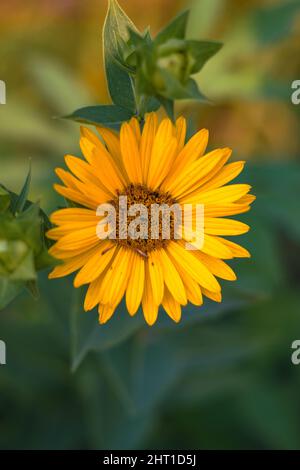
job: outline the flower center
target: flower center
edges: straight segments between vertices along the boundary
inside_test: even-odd
[[[149,252],[155,249],[165,247],[169,241],[174,239],[175,214],[179,207],[175,200],[167,193],[163,193],[158,190],[154,191],[141,184],[130,184],[125,190],[118,192],[118,196],[111,202],[116,211],[116,233],[115,242],[120,245],[133,249],[142,256],[147,257]]]

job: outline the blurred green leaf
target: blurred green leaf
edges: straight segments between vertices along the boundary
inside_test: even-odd
[[[38,56],[30,57],[27,65],[28,73],[34,82],[42,96],[48,101],[50,106],[60,115],[65,113],[72,109],[76,109],[83,103],[88,104],[91,100],[91,95],[85,86],[77,81],[75,77],[74,71],[67,68],[61,63],[59,63],[53,58]]]
[[[64,153],[67,147],[70,152],[76,150],[76,144],[74,140],[74,133],[69,130],[67,123],[57,126],[57,122],[48,115],[46,117],[32,107],[28,107],[25,101],[18,100],[14,101],[12,100],[4,106],[0,108],[0,117],[3,112],[1,120],[2,124],[0,127],[0,136],[3,141],[11,141],[15,144],[21,143],[24,147],[27,145],[34,145],[39,147],[40,151],[49,151],[57,153]]]
[[[223,12],[226,7],[226,0],[193,0],[188,24],[187,35],[188,38],[192,38],[205,37],[212,33],[216,23],[223,13]]]
[[[0,275],[7,278],[20,281],[24,280],[35,279],[35,272],[33,262],[33,254],[24,241],[20,240],[16,240],[2,239],[0,242]]]
[[[218,52],[223,46],[220,42],[207,41],[187,40],[187,49],[191,55],[191,59],[192,64],[190,72],[191,74],[198,73],[202,69],[206,62]]]
[[[27,201],[30,188],[31,180],[31,164],[30,162],[30,167],[27,176],[20,194],[19,195],[17,199],[13,202],[12,206],[12,210],[13,214],[19,213],[22,212]]]
[[[37,300],[39,297],[39,289],[38,284],[36,280],[28,280],[25,286],[35,300]]]
[[[159,99],[160,99],[160,103],[161,103],[170,119],[172,119],[174,122],[174,101],[170,99],[165,98],[161,96]]]
[[[295,17],[295,15],[300,13],[300,6],[298,0],[289,0],[285,2],[257,9],[253,15],[253,23],[257,39],[265,46],[286,38],[290,34]]]
[[[9,192],[0,185],[0,212],[3,212],[7,210],[10,205],[11,202]]]
[[[299,444],[298,435],[298,420],[295,414],[294,404],[290,401],[289,396],[284,389],[278,389],[274,383],[261,383],[251,388],[251,393],[244,395],[238,399],[239,409],[248,426],[253,429],[256,434],[261,436],[269,449],[293,450],[297,449]]]
[[[162,44],[170,39],[176,38],[179,39],[183,39],[185,36],[188,18],[189,16],[189,11],[185,11],[180,14],[173,20],[161,31],[157,35],[154,41],[156,45]]]
[[[27,199],[29,190],[30,178],[30,170],[20,195],[11,192],[0,186],[1,191],[6,192],[9,196],[10,203],[5,212],[0,212],[0,274],[2,294],[0,304],[4,306],[13,298],[14,293],[18,294],[22,287],[26,287],[29,290],[36,296],[36,288],[35,283],[37,276],[36,271],[52,266],[56,265],[57,261],[48,254],[48,245],[45,238],[45,230],[49,229],[50,223],[47,217],[41,209],[38,204],[34,204]]]
[[[118,65],[118,62],[123,62],[123,57],[120,56],[119,44],[121,39],[126,42],[129,38],[128,28],[136,30],[135,26],[122,9],[116,0],[110,0],[108,10],[103,29],[103,50],[106,73],[109,91],[113,102],[117,105],[125,108],[134,112],[136,109],[134,93],[131,78],[127,72]]]
[[[20,292],[22,290],[23,286],[22,282],[18,282],[16,281],[14,282],[6,278],[5,279],[0,277],[0,310],[4,309]]]
[[[103,106],[92,106],[76,110],[75,112],[65,118],[78,122],[93,125],[103,125],[108,127],[117,128],[125,121],[129,120],[133,116],[132,112],[126,109],[119,106],[109,105]]]
[[[75,371],[81,363],[85,356],[91,351],[104,351],[117,345],[129,337],[139,329],[145,323],[141,315],[137,315],[131,318],[125,310],[123,303],[117,310],[110,321],[106,324],[100,326],[98,320],[98,315],[95,311],[83,313],[83,292],[74,292],[74,301],[71,314],[72,318],[71,340],[72,346],[72,370]]]
[[[255,205],[255,209],[261,217],[266,218],[273,225],[277,225],[287,234],[296,240],[300,240],[300,202],[299,198],[294,196],[299,193],[300,181],[300,167],[298,163],[292,162],[280,162],[248,165],[244,174],[244,178],[247,178],[247,182],[253,185],[257,198]]]
[[[193,79],[189,79],[187,83],[185,84],[180,83],[179,81],[166,70],[161,70],[161,73],[164,78],[166,88],[161,93],[165,98],[175,100],[184,100],[193,99],[204,102],[208,101],[206,97],[200,91],[197,84]]]

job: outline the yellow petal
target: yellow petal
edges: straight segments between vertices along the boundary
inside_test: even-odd
[[[252,186],[245,184],[233,184],[235,185],[230,185],[208,191],[202,191],[200,188],[198,193],[192,196],[187,196],[181,199],[180,203],[211,204],[216,204],[218,203],[223,204],[228,203],[232,203],[238,200],[249,192]]]
[[[208,290],[203,288],[202,291],[203,295],[204,295],[210,299],[216,302],[219,302],[219,304],[222,300],[222,293],[220,292],[212,292]]]
[[[204,236],[204,242],[203,246],[200,250],[207,254],[221,259],[231,259],[233,256],[231,251],[226,245],[222,243],[221,239],[218,239],[218,237],[213,236],[206,234]]]
[[[104,194],[107,199],[109,196],[109,192],[105,191],[105,187],[102,183],[100,177],[96,175],[91,165],[90,165],[81,159],[70,155],[66,155],[65,160],[66,164],[72,173],[82,182],[89,186],[92,184],[94,188]]]
[[[173,133],[174,131],[172,123],[169,118],[165,118],[160,124],[154,140],[147,179],[147,185],[151,188],[157,187],[159,184],[157,179],[162,180],[160,173],[163,169],[164,173],[166,174],[164,165],[168,165],[169,169],[171,159],[173,158],[177,147],[177,141]]]
[[[202,305],[203,302],[201,290],[199,284],[181,267],[178,263],[177,268],[178,272],[183,282],[186,294],[188,301],[198,306]]]
[[[158,314],[158,305],[154,301],[151,283],[149,271],[148,267],[148,263],[145,263],[145,280],[143,296],[142,301],[142,305],[145,321],[151,326],[156,322]]]
[[[239,204],[250,204],[256,200],[256,196],[255,196],[251,194],[248,194],[242,197],[239,200],[235,201]]]
[[[178,174],[179,174],[181,170],[198,159],[199,157],[203,156],[206,149],[208,143],[209,133],[207,129],[202,129],[196,133],[187,143],[177,157],[174,166],[174,170],[177,172],[174,174],[174,178]]]
[[[108,322],[112,316],[116,308],[116,306],[107,305],[99,304],[98,312],[99,314],[99,322],[100,324],[104,324]]]
[[[69,188],[56,184],[54,184],[54,188],[56,191],[67,199],[74,202],[82,205],[91,209],[92,209],[96,210],[100,203],[106,201],[97,200],[97,201],[92,198],[87,196],[76,190]]]
[[[153,172],[152,179],[148,179],[148,183],[150,187],[154,189],[158,188],[165,177],[169,174],[172,163],[173,162],[177,147],[177,141],[175,137],[171,139],[171,140],[165,148],[163,154],[161,155],[161,159],[156,168],[156,173]]]
[[[188,301],[192,303],[193,305],[200,306],[203,304],[203,299],[201,289],[199,285],[192,278],[191,281],[187,286],[185,283],[185,288],[187,296]]]
[[[109,153],[106,149],[104,145],[99,141],[99,145],[96,145],[85,137],[81,137],[80,142],[80,146],[83,153],[86,159],[92,167],[92,171],[97,175],[102,184],[111,194],[115,194],[116,190],[122,189],[126,184],[126,182],[120,171],[118,167]]]
[[[172,320],[173,320],[177,323],[180,321],[181,317],[181,306],[179,302],[178,303],[166,288],[165,290],[164,297],[162,303],[163,307]]]
[[[56,242],[49,250],[49,254],[55,258],[60,259],[58,260],[63,260],[67,261],[69,259],[78,255],[81,255],[86,252],[90,250],[90,247],[88,246],[82,249],[70,251],[63,250],[56,247]],[[97,249],[97,246],[93,247]]]
[[[72,273],[82,267],[89,259],[93,254],[95,250],[91,249],[84,253],[82,253],[69,259],[64,263],[60,265],[55,267],[49,275],[49,279],[52,279],[66,276]]]
[[[169,185],[168,189],[174,196],[176,198],[180,199],[190,192],[195,191],[202,186],[203,182],[208,174],[210,176],[214,171],[218,171],[218,169],[224,165],[231,155],[231,150],[227,148],[223,149],[220,149],[213,151],[189,165],[187,167],[178,178],[174,179],[173,184]]]
[[[82,268],[77,274],[74,280],[74,286],[79,287],[85,284],[89,283],[93,281],[100,276],[100,275],[106,268],[109,264],[115,254],[116,246],[110,241],[104,241],[99,247],[95,253]]]
[[[100,243],[101,243],[96,233],[96,227],[89,227],[69,233],[61,238],[56,245],[58,249],[64,250],[68,250],[72,251],[78,249],[83,249],[89,246],[91,247]]]
[[[68,235],[68,234],[82,229],[87,228],[95,227],[95,222],[78,222],[74,223],[75,222],[63,225],[59,226],[61,227],[56,227],[47,231],[46,236],[50,239],[54,240],[58,240],[62,237]]]
[[[223,238],[215,237],[216,241],[217,240],[221,243],[231,251],[233,257],[246,258],[252,257],[251,256],[248,250],[241,246],[229,240]]]
[[[84,310],[87,311],[92,310],[100,301],[100,291],[101,287],[106,271],[105,271],[101,273],[101,274],[98,278],[91,282],[89,286],[85,297],[84,306]]]
[[[186,293],[184,287],[182,280],[179,274],[174,265],[165,251],[166,250],[160,250],[159,255],[162,267],[164,281],[170,293],[176,301],[183,305],[186,305],[187,301]]]
[[[234,272],[225,262],[221,260],[198,251],[195,251],[194,254],[197,258],[201,260],[210,271],[211,272],[216,276],[222,279],[230,281],[234,281],[236,280],[236,276]]]
[[[129,277],[128,284],[126,292],[126,303],[128,311],[130,315],[134,315],[137,311],[140,305],[142,298],[144,289],[145,271],[145,260],[141,256],[136,253],[133,253],[133,259],[131,268],[131,272]]]
[[[70,223],[79,221],[86,222],[96,222],[97,224],[98,218],[94,211],[88,209],[80,208],[74,207],[76,208],[68,208],[60,209],[52,213],[50,217],[50,221],[54,224],[58,225],[62,225]]]
[[[123,123],[121,128],[120,137],[120,142],[121,150],[123,161],[125,167],[129,178],[131,182],[136,183],[142,183],[142,175],[141,158],[138,144],[136,136],[131,126],[127,123]]]
[[[142,134],[140,146],[140,150],[142,166],[143,182],[146,184],[153,145],[157,129],[158,122],[156,113],[151,113],[146,115],[144,128]]]
[[[219,217],[226,216],[235,215],[247,212],[250,210],[250,206],[246,204],[227,203],[229,204],[218,205],[220,204],[213,204],[205,205],[205,216],[208,217]]]
[[[185,144],[186,134],[187,125],[186,124],[186,120],[184,117],[180,116],[176,121],[176,126],[175,124],[176,130],[176,136],[178,143],[177,152],[179,155],[179,153],[183,148]]]
[[[204,229],[205,233],[212,235],[226,236],[237,235],[243,234],[249,231],[249,226],[239,221],[234,220],[230,219],[220,218],[215,218],[205,217],[204,225]]]
[[[100,291],[100,302],[104,304],[117,304],[121,299],[124,294],[125,290],[127,286],[128,278],[130,273],[129,269],[131,256],[131,251],[125,248],[120,247],[115,255],[111,264],[104,278]]]
[[[158,306],[162,301],[164,289],[164,283],[163,272],[159,256],[157,252],[154,251],[149,253],[148,260],[148,268],[152,289],[154,304],[155,302]]]
[[[80,133],[82,137],[84,137],[89,140],[96,146],[101,145],[101,142],[98,136],[90,129],[84,126],[80,126]]]
[[[56,174],[65,185],[70,188],[76,191],[80,190],[78,188],[78,186],[79,180],[72,175],[68,172],[67,171],[60,168],[56,168],[55,171]]]
[[[132,117],[129,122],[129,124],[133,131],[135,135],[138,145],[140,144],[141,136],[140,124],[139,123],[136,117]]]
[[[107,147],[110,154],[113,158],[116,164],[119,165],[122,161],[120,145],[120,141],[118,136],[113,130],[103,127],[97,127],[97,130],[103,139]]]
[[[172,241],[168,244],[167,249],[168,253],[175,264],[175,268],[179,264],[186,272],[189,275],[197,282],[202,286],[216,292],[220,291],[220,286],[218,282],[208,269],[194,256],[191,251],[186,250],[181,244]]]
[[[245,161],[240,161],[238,162],[234,162],[229,164],[225,166],[215,175],[207,182],[201,187],[201,190],[209,190],[218,188],[226,184],[238,176],[243,170],[245,165]]]

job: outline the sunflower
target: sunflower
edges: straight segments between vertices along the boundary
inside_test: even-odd
[[[226,217],[246,212],[256,197],[249,194],[251,187],[246,184],[227,184],[242,172],[245,161],[227,163],[232,152],[229,148],[217,149],[205,154],[208,141],[208,132],[205,128],[197,132],[186,144],[186,120],[180,116],[174,125],[168,117],[159,123],[156,113],[146,115],[143,128],[135,117],[121,125],[120,134],[103,127],[97,128],[98,135],[86,127],[81,128],[80,146],[85,160],[66,154],[65,161],[69,171],[57,167],[56,173],[64,184],[54,186],[57,192],[73,203],[71,207],[58,210],[52,214],[51,221],[56,227],[47,232],[48,237],[55,241],[49,252],[62,262],[50,273],[49,278],[59,278],[78,271],[74,279],[74,287],[88,285],[84,306],[86,312],[98,306],[99,321],[102,325],[109,320],[124,296],[129,314],[135,316],[141,304],[146,322],[151,326],[156,322],[160,305],[176,323],[181,320],[181,307],[190,302],[198,307],[202,305],[204,296],[217,302],[221,302],[221,287],[217,278],[233,281],[237,276],[224,260],[251,256],[246,249],[222,237],[244,234],[250,229],[246,224]],[[148,207],[152,203],[170,205],[175,202],[181,206],[199,204],[204,205],[204,237],[201,249],[187,250],[185,242],[190,238],[184,231],[182,240],[177,238],[173,230],[169,240],[162,237],[160,223],[157,238],[138,239],[120,237],[100,239],[97,234],[97,227],[100,219],[97,210],[100,204],[111,203],[117,208],[121,196],[126,196],[128,206],[142,203]]]

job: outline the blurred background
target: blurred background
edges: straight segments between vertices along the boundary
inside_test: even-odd
[[[291,343],[300,337],[300,223],[299,106],[291,104],[291,83],[300,77],[300,0],[142,0],[119,0],[129,15],[142,30],[150,23],[153,34],[182,9],[192,8],[189,37],[221,40],[226,44],[197,77],[202,91],[213,101],[212,105],[181,103],[177,110],[191,118],[191,128],[205,127],[210,129],[210,147],[228,146],[234,149],[234,158],[247,160],[248,166],[241,180],[252,183],[257,199],[251,212],[240,218],[252,226],[251,232],[238,240],[252,252],[253,258],[232,263],[238,276],[237,283],[224,285],[223,304],[208,302],[197,312],[185,309],[182,323],[176,325],[163,316],[151,330],[138,317],[131,319],[121,310],[107,326],[98,327],[96,315],[77,312],[72,281],[47,281],[47,272],[40,279],[40,298],[36,302],[25,292],[0,313],[0,338],[7,343],[7,366],[0,366],[0,448],[9,449],[300,449],[300,367],[291,363]],[[2,0],[0,20],[0,77],[7,85],[7,104],[0,107],[0,181],[12,190],[19,191],[28,170],[28,158],[32,157],[33,179],[31,200],[39,200],[48,213],[63,202],[53,192],[54,168],[62,163],[64,153],[79,154],[78,125],[57,118],[85,105],[109,102],[104,77],[101,46],[101,31],[107,4],[106,0]]]

